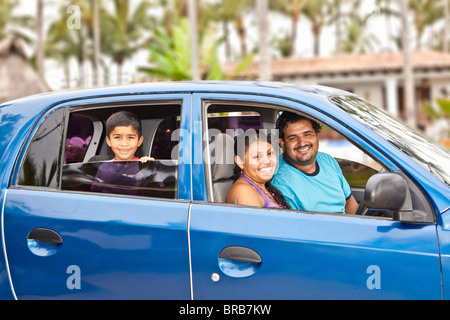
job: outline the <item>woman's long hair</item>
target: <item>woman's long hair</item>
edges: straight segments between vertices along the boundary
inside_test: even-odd
[[[245,132],[239,135],[234,138],[234,155],[240,157],[245,162],[245,154],[249,148],[250,145],[258,140],[264,141],[273,145],[272,141],[278,144],[278,137],[275,137],[270,134],[268,136],[259,130],[250,129]],[[275,200],[285,208],[290,209],[289,205],[281,193],[268,181],[265,184],[266,189],[272,194]],[[242,172],[241,168],[236,164],[235,165],[233,178],[235,181],[238,179]]]

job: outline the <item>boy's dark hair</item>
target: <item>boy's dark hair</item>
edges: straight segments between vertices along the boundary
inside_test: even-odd
[[[312,126],[316,133],[319,133],[322,127],[320,123],[316,121],[296,113],[291,112],[287,111],[284,111],[277,120],[276,123],[276,129],[278,129],[279,133],[279,138],[284,139],[284,131],[288,124],[290,124],[295,123],[301,120],[308,120],[311,122]]]
[[[115,127],[120,126],[132,126],[137,132],[139,137],[143,136],[142,135],[142,129],[141,122],[137,116],[133,113],[126,111],[120,111],[113,114],[107,119],[106,124],[106,134],[109,138],[110,133],[114,130]]]

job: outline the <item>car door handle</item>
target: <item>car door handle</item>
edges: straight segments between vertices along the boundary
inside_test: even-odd
[[[225,248],[220,252],[219,257],[219,258],[241,262],[260,264],[262,260],[259,254],[255,251],[249,248],[240,246],[230,246]]]
[[[219,255],[218,261],[220,270],[226,275],[233,278],[244,278],[249,277],[255,274],[261,266],[262,262],[261,256],[255,251],[249,248],[241,246],[231,246],[223,248]]]
[[[46,228],[34,228],[28,235],[28,240],[36,240],[47,243],[54,244],[62,244],[63,242],[61,235],[57,232],[53,230]]]

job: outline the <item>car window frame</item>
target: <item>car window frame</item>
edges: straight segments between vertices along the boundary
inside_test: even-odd
[[[259,108],[265,108],[274,109],[278,111],[289,111],[298,113],[325,124],[340,134],[352,144],[375,161],[383,168],[381,171],[386,172],[402,171],[366,137],[354,131],[343,123],[328,113],[307,103],[300,101],[285,98],[262,95],[258,96],[244,95],[232,95],[226,93],[212,96],[208,94],[203,94],[200,98],[200,105],[201,121],[202,125],[201,132],[205,136],[202,141],[203,150],[208,150],[207,146],[207,142],[210,138],[208,133],[207,122],[208,107],[212,104],[221,104],[251,106]],[[211,195],[213,191],[210,187],[212,182],[211,175],[211,168],[208,156],[208,163],[204,162],[204,180],[207,197],[202,203],[210,205],[220,205],[228,206],[237,204],[232,204],[212,201]],[[325,212],[301,211],[307,213],[325,215],[334,215],[361,218],[393,220],[389,217],[375,216],[363,216],[347,215]],[[257,210],[262,208],[247,206],[241,206],[246,209]],[[263,208],[270,210],[285,210],[287,209],[269,208]],[[371,149],[363,146],[365,145],[370,146]],[[300,212],[295,210],[289,210],[293,212]]]
[[[56,103],[50,106],[38,116],[36,121],[31,125],[26,138],[23,143],[14,164],[13,174],[10,180],[10,188],[44,191],[62,193],[72,193],[76,192],[88,195],[100,196],[123,197],[137,197],[143,199],[165,201],[178,201],[189,200],[191,196],[191,190],[185,188],[181,191],[180,179],[182,174],[184,180],[188,179],[188,185],[191,179],[189,167],[184,166],[182,170],[179,162],[177,166],[178,173],[177,178],[177,195],[176,199],[171,199],[143,196],[116,194],[104,194],[92,192],[86,192],[66,190],[62,189],[62,177],[65,147],[65,140],[67,133],[67,128],[70,115],[73,110],[82,110],[102,108],[126,108],[130,106],[144,105],[163,103],[178,104],[180,108],[180,128],[185,121],[188,128],[191,126],[189,117],[191,106],[190,100],[191,94],[183,92],[177,93],[150,93],[138,98],[132,95],[125,95],[91,98],[86,98],[87,102],[82,98],[67,102]],[[58,110],[63,110],[64,114],[63,119],[63,133],[60,142],[59,166],[57,172],[59,178],[57,188],[50,188],[43,186],[28,186],[19,184],[19,173],[26,158],[28,151],[35,136],[41,126],[51,114]]]
[[[63,149],[62,145],[65,135],[64,130],[60,138],[59,161],[59,166],[57,170],[57,174],[59,175],[58,184],[58,188],[53,188],[42,186],[34,186],[20,185],[18,179],[19,181],[19,173],[28,155],[29,150],[34,138],[45,121],[55,112],[62,110],[63,113],[62,120],[65,130],[67,124],[66,120],[67,116],[67,108],[63,107],[59,107],[55,108],[50,108],[48,109],[40,115],[30,129],[26,138],[22,144],[19,154],[15,161],[13,169],[13,175],[11,176],[10,187],[18,188],[22,188],[34,190],[39,190],[58,191],[60,188],[61,179],[60,178],[61,172],[60,167],[63,160]]]

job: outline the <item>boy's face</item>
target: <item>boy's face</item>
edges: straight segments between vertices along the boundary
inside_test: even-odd
[[[137,148],[142,144],[143,140],[143,136],[139,137],[138,132],[131,126],[117,126],[111,131],[110,135],[106,137],[106,142],[111,148],[115,155],[115,160],[120,161],[128,161],[134,159]]]

